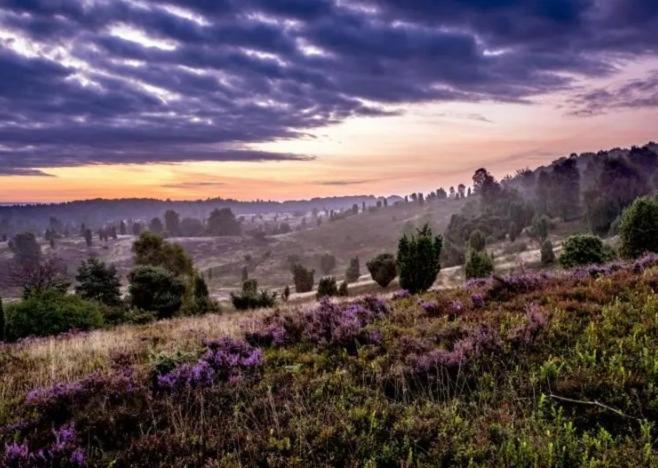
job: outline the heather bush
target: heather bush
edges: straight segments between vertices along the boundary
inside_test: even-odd
[[[73,329],[82,330],[89,330],[103,326],[103,317],[99,305],[76,296],[62,294],[56,291],[50,291],[43,294],[32,296],[18,303],[7,305],[6,310],[6,338],[11,341],[28,336],[45,336],[59,334]]]
[[[493,272],[494,266],[492,256],[485,251],[470,250],[465,267],[465,275],[467,279],[487,277]]]
[[[405,235],[399,240],[397,259],[397,263],[400,279],[400,286],[412,293],[415,293],[429,289],[435,281],[440,269],[439,261],[442,245],[442,237],[433,235],[429,225],[425,225],[414,234],[410,236]]]
[[[545,266],[555,263],[556,257],[553,248],[553,246],[550,240],[547,239],[542,242],[540,254],[541,254],[541,264]]]
[[[4,455],[0,460],[3,466],[9,468],[40,467],[61,467],[82,468],[87,466],[85,453],[78,445],[76,430],[73,425],[64,425],[52,431],[52,439],[49,445],[35,451],[31,451],[26,443],[11,443],[6,446]]]
[[[560,265],[565,268],[570,268],[575,266],[584,265],[595,263],[603,263],[611,258],[611,254],[606,249],[600,238],[596,236],[587,234],[569,236],[565,241],[563,245],[563,249],[559,259]]]
[[[619,231],[621,242],[621,254],[627,257],[636,258],[647,252],[658,252],[658,197],[651,198],[646,197],[637,199],[627,208],[624,210],[619,227]]]
[[[384,253],[367,262],[367,266],[372,278],[377,284],[383,288],[386,288],[397,275],[397,267],[395,257],[389,253]]]
[[[182,281],[163,268],[150,266],[139,266],[130,272],[128,277],[129,281],[129,291],[132,305],[136,308],[152,312],[160,319],[170,317],[176,314],[179,310],[182,304],[185,287]]]
[[[357,282],[360,277],[360,262],[358,257],[350,258],[350,262],[345,274],[345,282],[349,283]]]
[[[312,291],[314,282],[314,270],[309,270],[298,264],[295,264],[292,268],[293,275],[293,279],[295,286],[296,292],[299,293],[309,292]]]
[[[316,296],[319,299],[325,297],[330,297],[338,295],[338,288],[334,277],[325,277],[320,280],[318,284],[318,288]]]
[[[238,310],[256,309],[261,308],[273,307],[276,303],[277,293],[266,290],[258,290],[258,282],[254,279],[244,281],[240,294],[231,293],[231,300],[234,307]]]

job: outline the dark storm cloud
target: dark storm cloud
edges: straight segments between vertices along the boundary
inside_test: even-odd
[[[223,161],[308,160],[305,156],[248,151],[246,145],[301,136],[310,130],[357,115],[382,115],[396,112],[396,106],[416,102],[445,101],[493,101],[530,102],[533,97],[572,86],[571,75],[600,76],[614,72],[616,59],[658,54],[658,4],[653,0],[468,0],[356,0],[351,2],[327,0],[239,0],[97,1],[5,0],[0,6],[0,29],[4,31],[0,51],[0,174],[38,174],[38,168],[91,164],[169,162],[212,160]],[[618,106],[630,97],[632,105],[656,105],[655,94],[638,82],[624,89],[580,93],[578,106],[592,113],[604,106]],[[154,43],[134,42],[126,31],[150,38]]]
[[[572,99],[571,103],[574,108],[573,114],[578,115],[590,115],[604,113],[613,109],[626,108],[642,108],[658,106],[658,71],[653,71],[650,75],[642,79],[633,79],[621,85],[608,88],[601,88],[592,90],[578,94]]]

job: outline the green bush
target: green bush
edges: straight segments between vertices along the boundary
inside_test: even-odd
[[[409,236],[405,235],[399,240],[397,259],[397,263],[400,279],[400,287],[414,293],[429,289],[435,281],[440,269],[439,259],[442,247],[442,236],[434,236],[428,224],[417,230],[416,234]]]
[[[161,267],[147,266],[137,266],[129,275],[131,303],[135,307],[147,311],[153,312],[157,318],[167,318],[173,316],[181,307],[185,287],[183,283],[170,272]]]
[[[380,255],[369,261],[366,265],[374,281],[383,288],[386,288],[397,275],[397,267],[395,257],[391,254],[385,253]]]
[[[62,333],[73,329],[86,330],[101,327],[103,323],[103,317],[99,305],[93,302],[87,301],[78,296],[62,294],[56,291],[49,291],[40,295],[32,296],[18,303],[7,306],[6,315],[6,336],[8,340],[14,340],[29,336],[47,336]]]
[[[352,283],[358,281],[360,274],[360,263],[358,257],[350,258],[350,262],[345,274],[345,279],[348,283]]]
[[[588,234],[582,234],[580,235],[573,235],[567,238],[563,245],[563,249],[559,259],[560,265],[565,268],[596,263],[602,263],[611,259],[613,255],[609,248],[606,248],[600,238],[594,235]]]
[[[467,261],[465,265],[465,275],[467,279],[487,277],[493,272],[494,266],[492,257],[485,251],[470,250]]]
[[[541,261],[542,265],[549,265],[554,263],[556,259],[552,244],[550,240],[546,239],[542,244],[541,249]]]
[[[109,306],[116,306],[121,303],[120,284],[117,274],[116,269],[113,265],[108,266],[104,263],[96,258],[89,258],[80,265],[76,278],[77,284],[75,288],[77,294],[88,300],[93,300]]]
[[[658,198],[653,198],[645,197],[636,199],[623,213],[619,227],[619,232],[621,240],[621,250],[623,256],[630,257],[637,257],[646,252],[658,252]]]
[[[261,308],[273,307],[276,303],[277,293],[264,290],[258,291],[258,285],[256,280],[252,279],[244,282],[240,294],[231,293],[231,300],[234,307],[238,310],[256,309]]]
[[[471,234],[469,237],[469,245],[472,250],[478,252],[484,250],[486,243],[486,239],[484,235],[481,231],[476,229]]]
[[[338,296],[338,289],[336,281],[334,277],[325,277],[321,278],[318,284],[318,289],[316,297],[319,298],[330,296]]]
[[[298,264],[295,264],[292,269],[293,273],[293,279],[295,286],[296,292],[299,293],[309,292],[312,291],[314,282],[314,270],[309,270]]]
[[[349,292],[348,285],[346,281],[342,281],[338,289],[338,296],[343,297],[347,297],[349,296]]]

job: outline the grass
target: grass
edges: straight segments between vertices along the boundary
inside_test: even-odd
[[[202,343],[208,338],[244,335],[234,315],[197,317],[6,345],[0,363],[0,443],[25,442],[32,453],[45,448],[60,458],[79,448],[93,466],[553,466],[657,466],[658,378],[658,261],[638,268],[634,264],[548,275],[526,274],[507,279],[505,283],[488,280],[464,287],[431,291],[422,295],[384,301],[388,312],[366,315],[362,322],[354,323],[349,307],[375,307],[362,302],[332,306],[291,305],[270,318],[271,311],[256,312],[248,318],[268,321],[247,326],[249,342],[261,349],[262,359],[248,367],[233,366],[232,359],[217,361],[213,381],[164,391],[152,379],[207,359],[215,345]],[[78,386],[37,401],[24,398],[29,389],[82,378]],[[76,430],[74,443],[56,453],[52,435],[70,423]],[[276,335],[281,339],[273,345],[268,339]]]

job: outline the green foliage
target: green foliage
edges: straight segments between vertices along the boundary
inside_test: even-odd
[[[312,291],[314,282],[314,270],[307,269],[297,263],[292,267],[293,279],[295,287],[297,293],[302,293]]]
[[[120,284],[114,264],[109,266],[98,259],[92,257],[82,263],[79,268],[76,277],[77,284],[75,288],[77,294],[87,300],[94,300],[100,303],[110,306],[117,306],[121,303]]]
[[[193,274],[193,264],[191,259],[180,244],[172,243],[167,242],[160,236],[148,231],[142,233],[138,239],[133,244],[132,249],[135,265],[147,265],[161,267],[169,271],[175,276]]]
[[[440,269],[439,261],[442,247],[442,236],[434,236],[430,227],[426,225],[417,230],[416,234],[409,236],[403,236],[398,243],[397,263],[401,288],[405,289],[412,293],[428,290],[435,281]]]
[[[599,237],[589,234],[571,235],[566,239],[563,245],[563,249],[559,259],[560,265],[565,268],[570,268],[575,266],[591,264],[599,264],[611,259],[611,254],[609,250],[605,248],[603,243]]]
[[[171,236],[176,236],[180,235],[180,219],[179,214],[175,211],[170,209],[165,212],[164,216],[166,232]]]
[[[395,258],[392,254],[384,253],[367,262],[367,267],[374,281],[383,288],[386,288],[397,275],[397,266]]]
[[[343,297],[348,297],[349,295],[349,291],[348,284],[346,281],[342,281],[338,289],[338,296]]]
[[[594,234],[601,236],[607,235],[612,224],[619,214],[619,209],[617,204],[615,201],[604,196],[601,196],[588,203],[587,208],[587,217],[590,228]]]
[[[553,246],[550,240],[546,239],[542,244],[540,254],[541,252],[541,264],[545,266],[553,264],[555,262],[556,258],[553,248]]]
[[[41,256],[41,249],[33,233],[29,232],[26,232],[15,235],[9,242],[9,249],[13,252],[15,260],[21,265],[33,265],[39,263]]]
[[[191,294],[186,291],[181,310],[185,315],[196,315],[209,312],[215,312],[219,311],[219,304],[211,298],[209,292],[207,284],[204,278],[199,273],[195,273],[191,279],[191,283],[186,289],[190,290]]]
[[[150,222],[148,228],[150,232],[156,234],[160,235],[162,234],[164,230],[164,226],[162,222],[159,217],[154,217]]]
[[[658,252],[658,198],[652,198],[647,197],[636,199],[623,213],[619,229],[621,241],[621,250],[623,256],[630,257],[637,257],[646,252]]]
[[[242,310],[264,308],[273,307],[276,303],[277,293],[264,290],[258,290],[258,285],[256,279],[250,279],[243,283],[241,292],[239,294],[231,293],[231,300],[234,307],[238,310]]]
[[[318,284],[318,288],[316,297],[319,299],[323,297],[330,297],[338,295],[338,289],[335,277],[324,277],[320,279]]]
[[[320,268],[323,274],[327,274],[331,273],[334,269],[336,265],[336,260],[334,256],[328,253],[326,253],[321,256],[320,261]]]
[[[482,251],[472,250],[469,253],[465,267],[465,275],[467,279],[476,278],[481,278],[489,276],[493,272],[494,268],[493,260],[490,254],[483,250]]]
[[[286,285],[283,292],[282,296],[284,301],[286,302],[289,300],[290,294],[290,287],[287,285]]]
[[[128,278],[130,283],[129,290],[132,305],[137,308],[147,311],[153,312],[159,319],[173,316],[181,308],[185,288],[184,283],[170,272],[163,268],[146,265],[138,266],[130,273]]]
[[[85,300],[78,296],[62,294],[56,291],[50,291],[43,294],[32,296],[18,303],[8,305],[6,312],[6,336],[8,340],[14,340],[29,336],[47,336],[62,333],[73,329],[80,330],[88,330],[103,326],[103,317],[99,306],[95,303]]]
[[[486,239],[484,235],[481,231],[476,229],[471,234],[469,238],[469,246],[471,250],[478,252],[483,251],[486,245]]]
[[[350,259],[349,265],[345,273],[345,281],[348,283],[357,282],[360,276],[360,262],[358,256]]]
[[[215,236],[224,236],[241,235],[241,226],[230,208],[222,208],[220,209],[216,209],[212,211],[208,220],[207,225],[208,233]]]
[[[541,242],[542,242],[548,237],[550,226],[550,222],[549,218],[545,215],[534,216],[533,221],[531,226],[530,235]]]

